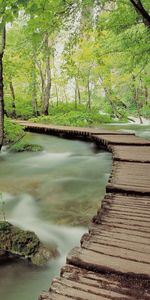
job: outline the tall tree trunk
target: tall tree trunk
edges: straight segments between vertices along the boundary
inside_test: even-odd
[[[78,102],[80,106],[81,103],[81,95],[79,86],[78,81],[79,80],[76,80],[76,84],[78,97]]]
[[[144,85],[144,89],[145,101],[146,106],[148,104],[148,100],[149,96],[148,89],[146,85]]]
[[[12,117],[15,118],[16,118],[16,101],[14,88],[12,80],[12,78],[10,78],[9,85],[12,97]]]
[[[90,83],[89,78],[87,84],[87,85],[88,99],[87,106],[89,109],[90,111],[91,109],[91,96]]]
[[[74,104],[76,110],[78,105],[77,102],[77,89],[76,78],[75,81],[75,90],[74,103]]]
[[[37,96],[36,83],[33,78],[32,96],[32,103],[33,115],[37,117],[39,115],[37,101]]]
[[[142,0],[130,0],[130,1],[139,15],[141,16],[146,27],[150,30],[150,16],[149,14],[145,9],[141,1]]]
[[[50,58],[50,53],[49,44],[48,33],[46,33],[45,40],[46,59],[46,84],[45,88],[44,103],[44,107],[43,111],[44,115],[48,115],[49,105],[50,96],[51,86],[51,75]]]
[[[103,79],[100,75],[99,80],[100,78],[100,83],[102,86],[104,90],[105,94],[105,96],[110,106],[111,106],[112,112],[114,115],[115,116],[120,119],[122,116],[123,115],[119,113],[121,112],[118,112],[117,108],[112,98],[112,94],[111,85],[109,87],[105,87],[107,86],[103,83]]]
[[[39,72],[41,80],[41,99],[42,105],[44,103],[44,99],[45,89],[45,81],[44,76],[40,62],[37,60],[36,59],[36,64],[39,70]]]
[[[56,96],[57,102],[57,107],[59,104],[59,97],[57,85],[56,83],[55,85]]]
[[[68,102],[68,97],[67,96],[65,86],[63,89],[64,98],[66,105]],[[63,102],[63,101],[62,100],[62,102]]]
[[[33,56],[32,71],[32,102],[33,114],[34,116],[38,116],[39,114],[37,100],[37,83],[36,68],[36,53],[34,48],[33,51]]]
[[[111,107],[112,111],[113,114],[119,119],[120,119],[122,115],[119,113],[116,107],[116,106],[113,101],[111,97],[111,92],[110,88],[108,88],[104,87],[105,95]]]
[[[2,29],[0,31],[0,63],[0,151],[3,144],[4,132],[4,96],[3,79],[3,57],[5,48],[6,36],[6,31],[5,24]]]
[[[137,87],[135,85],[135,77],[134,75],[132,76],[133,82],[132,80],[133,95],[133,100],[135,104],[138,116],[141,124],[143,123],[143,122],[140,112],[139,97],[139,91]]]

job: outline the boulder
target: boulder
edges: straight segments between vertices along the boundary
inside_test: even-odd
[[[42,244],[37,236],[34,232],[29,231],[25,231],[13,225],[6,221],[0,221],[0,262],[7,261],[11,258],[22,258],[26,259],[33,264],[39,266],[44,266],[51,258],[55,257],[59,254],[55,245],[51,245],[50,247],[47,247]]]

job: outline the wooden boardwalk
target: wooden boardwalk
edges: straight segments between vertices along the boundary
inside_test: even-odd
[[[106,194],[98,211],[91,222],[88,232],[81,239],[81,246],[73,249],[68,255],[66,261],[66,265],[61,270],[60,277],[54,279],[48,292],[43,292],[39,298],[41,300],[82,300],[133,299],[150,300],[150,141],[148,141],[130,134],[97,129],[61,127],[57,126],[44,125],[22,122],[26,129],[31,131],[70,137],[79,138],[83,137],[94,142],[98,147],[102,147],[113,153],[113,164],[112,171],[106,189]]]

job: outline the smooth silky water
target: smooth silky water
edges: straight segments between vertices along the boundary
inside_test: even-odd
[[[13,224],[28,230],[34,231],[45,244],[56,244],[59,252],[60,256],[55,259],[51,260],[47,266],[43,268],[37,268],[29,265],[23,261],[0,266],[0,300],[36,300],[42,290],[48,290],[51,280],[54,276],[59,275],[60,268],[65,262],[65,258],[70,249],[78,245],[82,234],[87,231],[87,227],[92,217],[95,213],[105,193],[105,186],[111,171],[111,154],[102,151],[96,152],[93,144],[74,140],[66,140],[55,137],[38,134],[29,134],[30,138],[30,142],[43,145],[44,151],[37,153],[10,153],[4,147],[0,157],[0,189],[5,206],[6,218]],[[2,213],[0,209],[1,215],[2,220]]]

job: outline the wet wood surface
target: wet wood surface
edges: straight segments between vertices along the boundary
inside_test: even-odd
[[[113,153],[113,161],[112,172],[106,187],[106,194],[100,206],[89,227],[89,232],[83,235],[80,247],[75,247],[68,255],[66,260],[67,265],[61,269],[60,277],[54,279],[49,290],[41,294],[39,300],[78,300],[137,299],[146,300],[150,299],[150,146],[150,141],[135,136],[127,133],[115,132],[107,130],[83,128],[75,128],[60,126],[37,124],[22,122],[26,129],[32,131],[63,136],[63,134],[76,138],[83,136],[84,138],[94,142],[99,148],[103,147]]]

